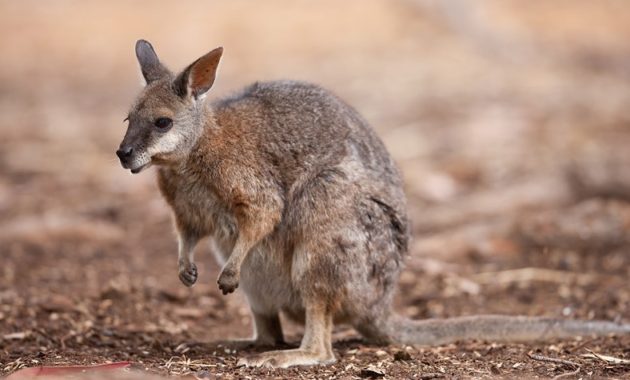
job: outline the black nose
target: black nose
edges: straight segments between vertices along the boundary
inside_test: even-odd
[[[117,149],[116,153],[120,160],[123,160],[129,158],[132,154],[133,150],[131,147],[127,146],[128,147],[121,147],[118,151]]]

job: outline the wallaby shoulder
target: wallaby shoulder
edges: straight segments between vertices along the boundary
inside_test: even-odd
[[[218,127],[223,129],[222,135],[230,142],[231,150],[247,156],[254,155],[257,162],[269,163],[267,170],[278,177],[284,185],[288,185],[306,171],[316,174],[339,164],[349,155],[365,169],[368,177],[372,176],[396,185],[400,184],[398,172],[385,147],[374,131],[357,111],[331,92],[317,85],[299,81],[257,82],[232,95],[211,103]]]

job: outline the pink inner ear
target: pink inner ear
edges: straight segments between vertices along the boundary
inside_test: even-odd
[[[216,73],[223,49],[221,48],[217,48],[197,60],[191,69],[190,78],[190,87],[194,96],[197,96],[202,94],[209,90],[213,84],[216,76]]]

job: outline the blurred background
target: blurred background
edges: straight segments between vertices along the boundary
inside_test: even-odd
[[[485,1],[449,0],[244,1],[129,2],[0,0],[0,375],[34,360],[56,362],[90,361],[90,356],[141,359],[164,372],[158,358],[182,354],[179,344],[248,336],[250,321],[242,295],[220,297],[214,284],[218,269],[204,243],[198,247],[200,282],[190,291],[177,280],[176,244],[167,207],[158,194],[153,169],[134,177],[120,167],[114,153],[126,129],[123,120],[142,83],[132,47],[139,37],[151,41],[162,61],[177,71],[217,45],[225,48],[222,65],[210,97],[226,95],[253,81],[289,78],[319,83],[346,99],[373,125],[404,172],[414,237],[397,307],[408,316],[423,318],[488,312],[624,320],[630,319],[630,171],[630,6],[625,0]],[[299,328],[289,325],[289,336],[299,339]],[[602,346],[618,347],[616,341],[602,340]],[[338,337],[354,336],[341,328]]]

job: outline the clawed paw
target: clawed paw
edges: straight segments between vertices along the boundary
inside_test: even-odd
[[[220,289],[224,295],[231,293],[235,291],[239,284],[239,274],[232,270],[224,269],[221,273],[217,281]]]
[[[196,265],[193,263],[184,266],[180,266],[179,273],[179,278],[184,285],[190,287],[197,281],[198,273]]]

